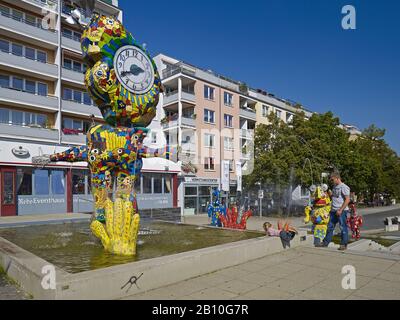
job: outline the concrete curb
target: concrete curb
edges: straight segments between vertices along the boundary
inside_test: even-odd
[[[56,288],[51,290],[44,290],[41,284],[43,277],[42,271],[44,266],[52,264],[0,237],[0,263],[8,275],[12,278],[27,292],[33,295],[35,299],[118,299],[161,287],[240,264],[272,254],[284,251],[279,237],[262,237],[245,240],[176,254],[162,257],[119,265],[107,268],[73,274],[68,273],[56,267]],[[306,234],[306,230],[299,230],[299,235],[294,238],[291,244],[292,248],[312,243],[312,238]],[[131,288],[129,284],[126,289],[122,287],[134,277],[140,278]]]

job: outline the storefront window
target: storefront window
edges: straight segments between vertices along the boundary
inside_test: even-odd
[[[84,171],[78,170],[72,172],[72,193],[76,195],[78,195],[85,194],[85,175]]]
[[[17,195],[32,195],[32,169],[28,168],[25,168],[21,169],[17,169]]]
[[[164,177],[164,193],[169,194],[171,193],[172,187],[172,181],[171,176],[167,175],[165,176]]]
[[[54,170],[51,175],[52,193],[56,195],[64,195],[65,193],[65,178],[64,171],[58,170]]]
[[[210,196],[210,187],[208,186],[200,186],[199,189],[199,195],[208,196]]]
[[[150,175],[150,177],[145,175],[143,175],[143,193],[146,194],[151,194],[152,192],[152,179]]]
[[[43,170],[37,169],[34,171],[35,179],[34,177],[35,189],[35,194],[38,195],[49,195],[49,171],[47,170]]]
[[[184,202],[184,206],[185,210],[194,210],[193,214],[194,213],[196,213],[197,205],[197,198],[195,197],[185,197]]]
[[[154,194],[161,194],[162,192],[162,176],[160,175],[154,175],[153,178],[154,190]]]
[[[3,204],[8,205],[14,204],[15,203],[14,194],[14,178],[12,177],[15,175],[11,172],[3,172]]]
[[[197,196],[197,187],[191,187],[187,186],[186,188],[185,186],[185,195],[190,195]]]

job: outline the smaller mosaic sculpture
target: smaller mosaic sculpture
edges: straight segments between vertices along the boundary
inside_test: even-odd
[[[222,227],[221,217],[224,216],[225,218],[226,214],[226,207],[225,205],[221,203],[220,198],[221,193],[220,190],[216,189],[213,192],[214,201],[213,202],[209,204],[207,211],[208,213],[208,217],[211,218],[211,225],[213,226]]]
[[[347,224],[350,229],[352,233],[352,238],[356,240],[360,239],[361,234],[361,230],[360,230],[363,224],[363,220],[361,215],[358,215],[356,211],[356,207],[354,202],[349,203],[350,215],[347,219]]]
[[[305,209],[305,216],[304,222],[307,223],[311,222],[313,225],[314,245],[321,243],[325,237],[327,232],[327,226],[329,222],[330,216],[331,204],[331,200],[328,193],[328,186],[324,184],[320,186],[311,186],[310,191],[312,192],[310,202]]]
[[[242,208],[240,213],[238,213],[238,210],[236,206],[227,209],[227,211],[226,215],[220,215],[220,219],[223,227],[225,228],[238,229],[242,229],[242,230],[246,229],[247,221],[250,216],[252,216],[252,211],[250,210],[244,211]]]

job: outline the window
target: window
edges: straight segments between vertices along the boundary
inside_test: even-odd
[[[26,168],[22,168],[24,169],[17,169],[17,195],[32,195],[32,169]]]
[[[206,170],[214,170],[214,158],[210,157],[206,157],[205,159],[204,168]]]
[[[291,123],[293,121],[294,115],[290,113],[287,113],[286,116],[286,121],[287,123]]]
[[[82,101],[82,92],[78,91],[75,91],[74,89],[73,94],[73,100],[76,102],[81,103]]]
[[[233,127],[233,116],[226,114],[224,116],[224,123],[225,127]]]
[[[47,63],[47,53],[42,51],[37,51],[37,59],[38,61],[43,63]]]
[[[2,87],[6,87],[7,89],[10,85],[10,77],[7,75],[0,75],[0,86]]]
[[[92,103],[90,96],[87,92],[84,92],[83,95],[83,103],[87,105],[91,105]]]
[[[9,123],[9,113],[10,113],[8,109],[0,109],[0,123],[10,124]]]
[[[12,110],[11,115],[11,120],[12,124],[19,125],[23,125],[23,112],[14,110]]]
[[[211,87],[205,85],[204,88],[204,98],[208,99],[209,100],[214,100],[214,91],[215,89]]]
[[[4,52],[8,53],[9,51],[9,42],[5,40],[0,40],[0,49],[3,53]]]
[[[12,80],[12,88],[20,90],[23,90],[23,79],[21,78],[13,77]]]
[[[48,120],[47,121],[47,117],[46,115],[38,114],[36,116],[36,124],[41,126],[44,127],[45,127]]]
[[[64,171],[60,170],[53,170],[51,174],[51,180],[52,194],[57,195],[64,195],[65,193],[65,180]]]
[[[233,138],[231,137],[224,137],[224,149],[227,150],[232,150],[234,149]]]
[[[5,16],[9,16],[10,12],[10,8],[2,5],[0,5],[0,10],[1,14]]]
[[[215,123],[215,116],[214,118],[215,112],[207,109],[204,109],[204,121],[208,123]]]
[[[166,194],[170,194],[172,190],[172,180],[170,176],[169,175],[165,175],[167,176],[164,176],[164,193]]]
[[[215,147],[215,135],[211,134],[205,134],[204,136],[205,140],[204,141],[204,145],[207,147]]]
[[[24,122],[23,124],[27,126],[31,124],[35,123],[35,115],[31,113],[27,112],[24,112]]]
[[[30,25],[35,26],[36,24],[36,17],[28,14],[25,14],[25,22]]]
[[[76,130],[81,130],[82,132],[83,128],[83,124],[82,121],[78,120],[73,120],[73,126],[72,128]]]
[[[26,80],[25,83],[25,91],[30,93],[35,94],[36,90],[36,83],[34,81]]]
[[[80,195],[85,194],[85,175],[84,171],[80,170],[73,170],[72,173],[72,193],[75,195]]]
[[[262,115],[263,117],[267,117],[268,115],[269,107],[266,105],[262,105]]]
[[[224,104],[228,106],[232,106],[233,104],[233,95],[227,92],[224,92]]]
[[[82,34],[78,32],[74,31],[73,34],[73,39],[76,41],[80,42],[80,41]]]
[[[30,59],[35,60],[35,49],[29,47],[25,47],[25,57]]]
[[[12,17],[13,19],[18,21],[22,21],[23,17],[23,13],[20,11],[13,9],[12,13]]]
[[[82,72],[82,64],[78,62],[74,61],[73,62],[73,70],[77,72]]]
[[[276,116],[279,118],[281,118],[282,112],[281,110],[276,109]]]
[[[65,29],[62,30],[63,36],[64,36],[68,38],[72,39],[72,30],[68,29],[63,28]]]
[[[19,56],[22,56],[23,54],[23,46],[18,44],[12,43],[12,54]]]
[[[143,175],[143,193],[146,194],[151,194],[152,192],[152,180],[151,176]]]
[[[37,86],[38,86],[37,94],[43,96],[47,96],[48,94],[48,88],[47,84],[38,82]]]
[[[64,68],[69,69],[71,70],[72,68],[72,60],[64,58],[63,63]]]
[[[162,192],[162,176],[160,175],[154,175],[153,178],[154,195],[155,194],[161,194]]]
[[[230,172],[234,172],[234,160],[229,160],[229,170]]]
[[[67,88],[64,88],[63,91],[63,99],[66,100],[72,100],[72,90]]]
[[[35,194],[38,195],[48,195],[49,193],[49,172],[48,170],[36,169],[34,172],[34,176]]]
[[[185,196],[189,195],[196,196],[197,196],[197,187],[194,187],[189,186],[185,187]]]
[[[63,128],[72,129],[73,124],[73,120],[72,119],[64,118],[63,121]]]

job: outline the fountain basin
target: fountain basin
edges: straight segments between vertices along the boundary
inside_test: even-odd
[[[10,277],[20,284],[23,289],[38,299],[116,299],[164,286],[235,265],[283,250],[279,238],[265,237],[262,233],[258,233],[235,230],[224,230],[206,227],[200,229],[196,226],[177,224],[172,224],[174,228],[189,228],[190,232],[201,232],[205,231],[211,235],[216,232],[227,232],[233,234],[236,241],[227,243],[217,244],[211,242],[211,246],[199,248],[172,254],[168,252],[163,256],[149,257],[133,262],[125,261],[121,264],[99,265],[95,268],[72,269],[68,266],[62,265],[51,256],[47,257],[39,252],[40,256],[0,236],[0,264]],[[45,267],[53,264],[55,268],[55,288],[45,290],[42,285]],[[307,243],[307,236],[297,236],[292,242],[293,247]],[[133,277],[139,278],[135,284],[124,286]],[[13,239],[8,234],[4,236]],[[148,241],[143,235],[144,242]],[[138,246],[138,253],[142,249]],[[152,225],[152,229],[158,225]],[[0,235],[5,233],[0,231]]]

